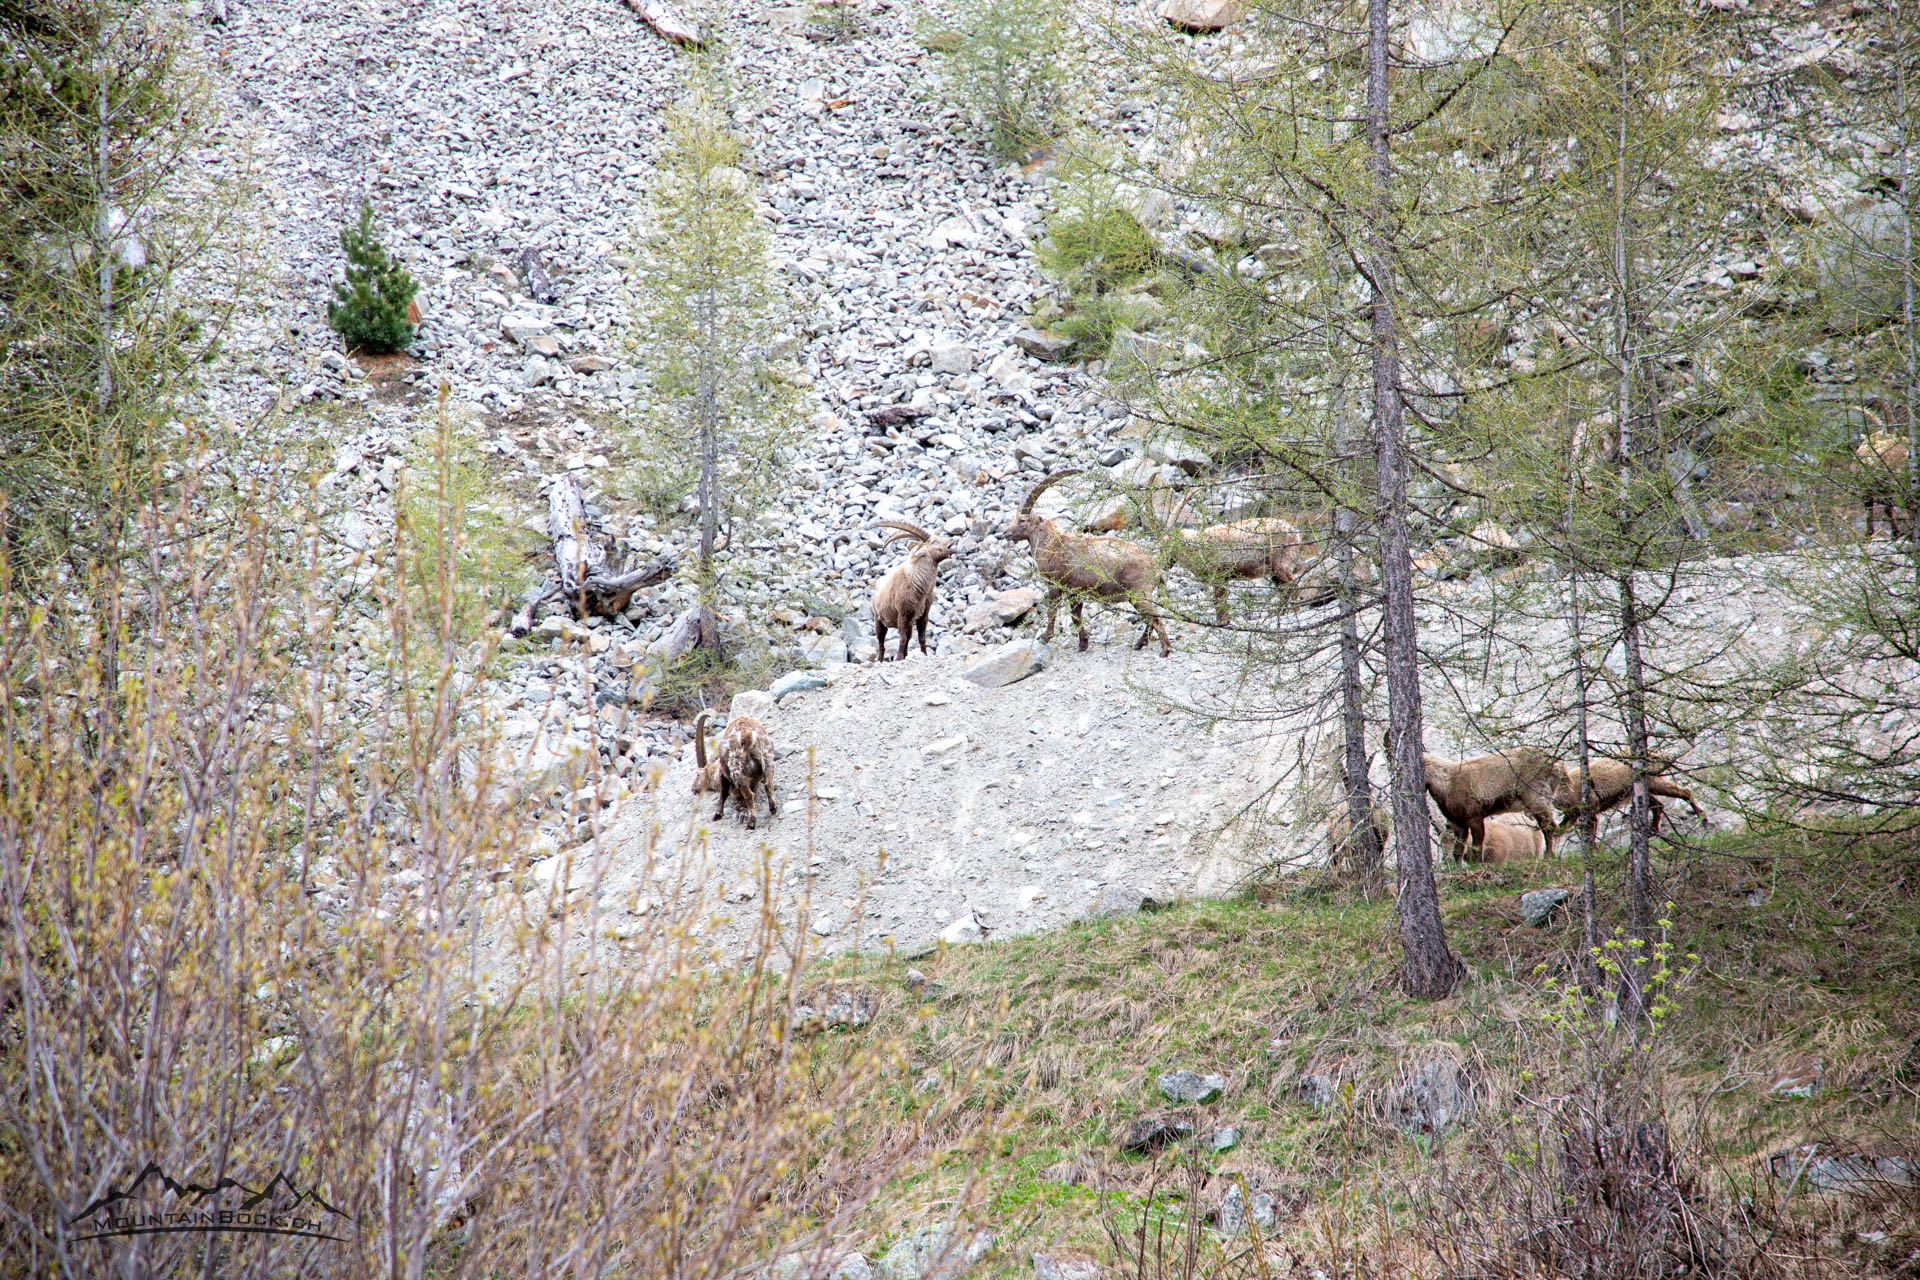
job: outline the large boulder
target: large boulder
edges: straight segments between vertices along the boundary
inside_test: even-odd
[[[885,1253],[874,1268],[875,1280],[954,1280],[968,1273],[993,1246],[994,1237],[990,1232],[958,1230],[946,1224],[916,1229],[897,1240]]]
[[[1044,667],[1048,657],[1048,647],[1041,641],[1029,638],[1009,642],[987,651],[963,668],[962,676],[971,683],[984,688],[998,688],[1025,678]]]
[[[1241,0],[1162,0],[1156,10],[1157,16],[1179,30],[1194,34],[1218,31],[1237,22],[1244,16],[1245,7]]]
[[[1472,1081],[1463,1065],[1440,1053],[1404,1069],[1398,1083],[1389,1090],[1384,1099],[1385,1117],[1408,1134],[1438,1137],[1473,1108]]]

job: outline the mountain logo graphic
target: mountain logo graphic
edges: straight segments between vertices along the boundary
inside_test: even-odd
[[[325,1200],[316,1189],[304,1189],[284,1171],[279,1171],[259,1190],[227,1175],[210,1185],[174,1179],[157,1161],[150,1161],[124,1188],[110,1185],[105,1193],[66,1221],[70,1227],[92,1218],[100,1229],[79,1239],[192,1231],[292,1235],[333,1240],[345,1239],[326,1230],[335,1218],[349,1222],[353,1219]],[[173,1197],[171,1207],[144,1207],[148,1197]],[[231,1207],[222,1207],[216,1198],[228,1191],[243,1197]]]

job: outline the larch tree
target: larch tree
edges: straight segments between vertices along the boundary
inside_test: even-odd
[[[1131,178],[1205,205],[1218,232],[1211,265],[1180,260],[1197,347],[1173,360],[1174,343],[1158,342],[1161,367],[1127,388],[1137,415],[1211,456],[1219,500],[1246,515],[1246,494],[1298,520],[1327,549],[1305,590],[1243,592],[1227,638],[1213,641],[1269,655],[1280,697],[1318,701],[1337,730],[1340,791],[1349,854],[1364,877],[1379,860],[1372,837],[1368,726],[1376,677],[1386,686],[1385,739],[1397,867],[1397,918],[1406,990],[1426,998],[1445,996],[1461,974],[1440,919],[1425,793],[1420,628],[1415,608],[1412,543],[1434,526],[1433,490],[1407,418],[1410,398],[1422,433],[1453,415],[1463,385],[1458,334],[1504,288],[1488,278],[1488,243],[1521,206],[1503,174],[1500,90],[1512,21],[1503,15],[1414,36],[1384,2],[1364,7],[1268,4],[1249,16],[1272,35],[1258,64],[1186,53],[1176,38],[1124,37],[1147,59],[1188,123],[1178,160]],[[1334,687],[1323,699],[1305,687],[1324,674]],[[1340,604],[1326,612],[1296,607],[1315,600]],[[1364,52],[1365,77],[1350,75],[1356,52]]]
[[[722,593],[720,556],[734,544],[734,525],[752,519],[761,496],[774,483],[780,449],[792,438],[796,397],[789,362],[776,357],[780,292],[771,269],[768,228],[758,208],[739,137],[727,126],[723,83],[714,69],[702,67],[691,92],[667,115],[667,145],[660,160],[635,273],[637,325],[631,339],[637,360],[650,375],[657,402],[642,426],[651,464],[665,488],[690,483],[697,520],[698,646],[714,652],[721,648],[717,606]]]

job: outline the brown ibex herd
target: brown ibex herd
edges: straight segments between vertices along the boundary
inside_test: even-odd
[[[1524,747],[1458,760],[1425,753],[1426,788],[1449,828],[1448,852],[1461,860],[1502,862],[1537,850],[1550,857],[1553,839],[1586,818],[1616,808],[1631,797],[1633,771],[1629,762],[1609,757],[1593,758],[1586,771],[1592,798],[1588,800],[1579,765],[1560,762],[1535,747]],[[1658,796],[1683,800],[1703,823],[1707,816],[1690,792],[1654,771],[1645,776],[1652,807],[1652,829],[1657,833],[1663,811]],[[1525,812],[1538,828],[1538,841],[1524,827],[1488,822],[1497,816]]]
[[[1577,766],[1561,763],[1537,748],[1523,747],[1460,760],[1425,754],[1426,785],[1448,828],[1447,852],[1463,860],[1494,862],[1552,854],[1554,838],[1585,818],[1615,808],[1630,796],[1633,770],[1621,759],[1594,758],[1588,769],[1589,796]],[[1042,639],[1053,638],[1060,598],[1067,597],[1082,651],[1090,646],[1083,608],[1088,601],[1129,605],[1143,624],[1136,651],[1158,634],[1162,657],[1172,652],[1166,625],[1155,601],[1164,565],[1149,549],[1123,538],[1071,531],[1033,509],[1042,492],[1081,472],[1071,469],[1046,475],[1029,491],[1001,537],[1027,543],[1046,591],[1047,620]],[[1267,577],[1281,593],[1297,589],[1311,551],[1292,522],[1269,516],[1191,530],[1178,524],[1190,512],[1184,499],[1166,511],[1173,539],[1167,564],[1185,568],[1212,588],[1217,621],[1227,623],[1227,581]],[[871,602],[878,662],[886,662],[888,633],[898,632],[897,661],[905,661],[915,635],[924,655],[941,564],[956,553],[949,541],[905,520],[883,519],[875,527],[893,530],[883,543],[912,542],[908,556],[877,580]],[[695,728],[695,794],[718,792],[720,819],[730,794],[740,800],[749,827],[754,827],[757,793],[766,792],[770,816],[778,812],[772,789],[772,740],[759,720],[739,715],[729,722],[709,756],[703,712]],[[1646,777],[1650,796],[1683,799],[1703,822],[1705,814],[1689,792],[1654,772]],[[1519,813],[1532,820],[1532,827],[1497,819]],[[1652,819],[1656,832],[1663,810],[1654,798]],[[1381,839],[1385,838],[1384,817],[1374,814]]]

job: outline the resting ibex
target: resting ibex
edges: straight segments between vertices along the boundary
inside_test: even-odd
[[[1629,763],[1615,758],[1597,757],[1589,761],[1589,773],[1595,799],[1590,810],[1583,804],[1579,764],[1559,764],[1553,786],[1553,803],[1564,815],[1562,830],[1586,815],[1603,813],[1627,801],[1631,792],[1632,771]],[[1707,821],[1706,814],[1690,792],[1663,777],[1650,773],[1646,777],[1650,797],[1667,797],[1683,800],[1702,823]],[[1652,830],[1657,833],[1663,810],[1657,799],[1652,799]]]
[[[1545,846],[1545,836],[1536,827],[1512,815],[1500,815],[1487,820],[1484,827],[1484,843],[1477,847],[1469,845],[1464,854],[1466,861],[1501,865],[1517,860],[1542,857]]]
[[[1876,506],[1884,506],[1891,536],[1900,537],[1896,500],[1907,496],[1907,468],[1909,453],[1907,441],[1889,432],[1870,430],[1855,452],[1856,466],[1860,474],[1860,489],[1865,507],[1868,538],[1874,535]]]
[[[878,662],[885,662],[888,628],[899,630],[899,661],[906,658],[911,637],[916,629],[923,654],[928,652],[926,636],[929,615],[933,605],[939,564],[954,554],[948,539],[931,535],[922,528],[902,521],[882,520],[877,524],[897,530],[882,545],[907,538],[918,542],[905,561],[888,572],[875,587],[872,603]]]
[[[1146,625],[1134,648],[1140,650],[1157,630],[1164,658],[1172,652],[1167,630],[1155,607],[1154,596],[1160,570],[1151,552],[1123,539],[1070,533],[1032,510],[1039,495],[1050,486],[1079,472],[1073,469],[1044,477],[1028,494],[1017,515],[1002,535],[1009,540],[1028,542],[1041,578],[1048,584],[1047,625],[1042,638],[1051,640],[1055,629],[1057,600],[1064,594],[1070,597],[1071,616],[1078,629],[1079,647],[1083,652],[1090,645],[1082,611],[1086,598],[1109,603],[1127,601]]]
[[[745,809],[748,829],[756,827],[756,791],[765,789],[770,817],[777,815],[772,779],[772,743],[764,726],[756,718],[740,715],[728,722],[714,746],[713,758],[709,763],[704,726],[709,714],[703,710],[696,722],[694,741],[698,769],[692,787],[694,795],[717,790],[720,802],[713,819],[723,819],[730,792]]]
[[[1485,818],[1522,809],[1534,818],[1543,838],[1544,854],[1551,856],[1554,831],[1553,792],[1561,777],[1557,763],[1537,748],[1523,747],[1457,761],[1425,753],[1426,786],[1450,828],[1449,853],[1466,860],[1470,846],[1486,847]]]

